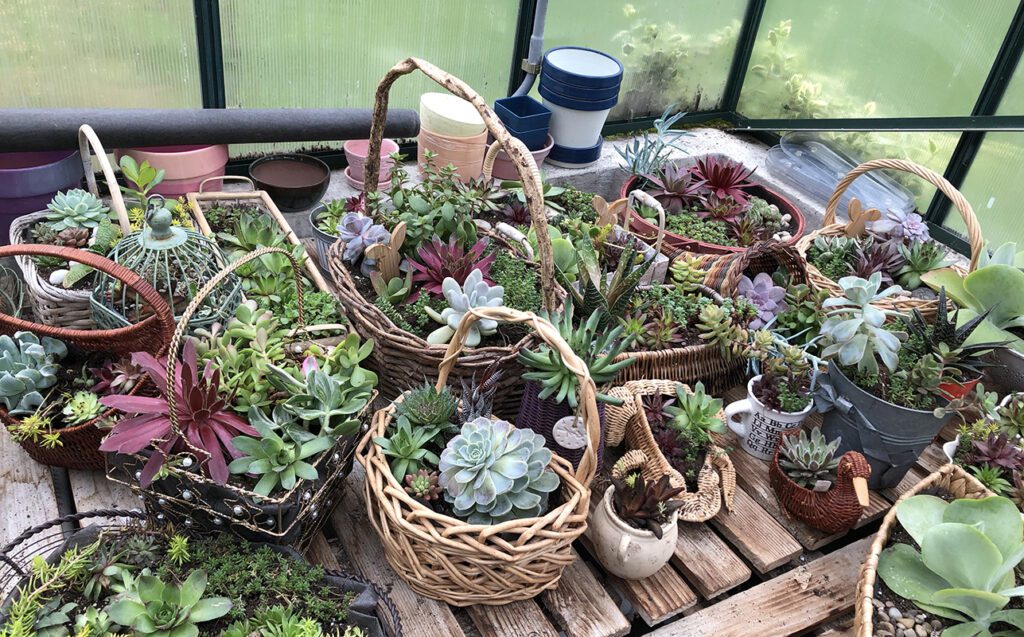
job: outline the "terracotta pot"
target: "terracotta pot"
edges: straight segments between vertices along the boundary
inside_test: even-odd
[[[783,432],[800,426],[813,409],[813,400],[802,411],[793,413],[777,411],[766,407],[753,394],[753,384],[762,377],[758,375],[748,381],[747,388],[748,398],[730,403],[724,410],[726,422],[740,440],[744,451],[762,460],[770,460],[775,453]],[[738,415],[742,419],[737,422],[732,417]]]
[[[749,248],[741,246],[723,246],[696,240],[666,231],[662,249],[663,254],[672,255],[681,250],[702,254],[721,254],[740,253]],[[794,245],[805,232],[805,219],[795,205],[776,192],[760,184],[756,184],[746,190],[751,195],[761,198],[778,207],[782,214],[790,214],[793,223],[792,236],[785,244]],[[630,214],[630,230],[646,239],[653,239],[657,234],[658,228],[655,224],[639,215],[634,209]],[[632,190],[637,189],[640,179],[632,175],[623,185],[620,194],[620,198],[626,198]]]
[[[980,375],[979,377],[966,381],[961,384],[953,383],[940,383],[938,388],[949,400],[961,398],[973,390],[981,379]]]
[[[8,245],[11,222],[20,215],[43,210],[57,192],[77,187],[83,177],[83,165],[78,151],[43,151],[39,152],[0,153],[0,245]]]
[[[492,178],[502,180],[514,180],[518,181],[520,177],[515,165],[504,151],[498,151],[494,163],[492,170]],[[553,148],[554,141],[551,135],[547,135],[546,142],[543,147],[531,153],[539,168]]]
[[[461,181],[466,182],[481,175],[486,145],[487,131],[471,137],[453,137],[437,134],[421,127],[420,133],[418,137],[418,162],[421,167],[425,164],[425,151],[430,150],[436,154],[434,161],[435,166],[439,168],[452,164],[455,168]]]
[[[593,544],[596,556],[606,570],[619,577],[630,580],[644,579],[653,575],[665,565],[674,553],[678,534],[677,520],[679,511],[674,512],[670,523],[663,525],[662,539],[657,538],[652,531],[634,528],[620,519],[613,510],[613,500],[614,486],[609,486],[602,499],[589,518],[588,535]]]
[[[186,193],[198,191],[199,184],[204,180],[213,177],[223,176],[228,159],[228,145],[181,145],[119,149],[115,150],[115,159],[119,162],[122,156],[128,155],[140,164],[147,160],[152,167],[165,170],[164,180],[153,189],[154,193],[170,197],[177,197]],[[221,190],[221,182],[217,181],[209,183],[209,190]]]

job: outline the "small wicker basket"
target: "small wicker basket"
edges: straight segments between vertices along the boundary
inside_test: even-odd
[[[795,246],[804,260],[816,237],[843,236],[847,234],[847,224],[836,223],[836,211],[843,194],[858,176],[877,169],[899,170],[916,175],[934,185],[953,202],[966,226],[971,253],[968,271],[957,265],[952,267],[963,275],[975,269],[985,245],[981,227],[969,202],[952,184],[941,175],[929,169],[907,160],[877,159],[860,164],[839,181],[827,205],[822,227],[802,238]],[[909,313],[916,309],[927,319],[933,318],[937,310],[937,300],[914,298],[908,295],[895,295],[872,304],[878,309]],[[814,265],[808,262],[806,266],[811,288],[827,290],[831,296],[840,296],[843,292],[838,283],[822,274]]]
[[[611,447],[620,446],[624,441],[629,450],[640,450],[646,458],[641,471],[646,481],[654,481],[667,474],[673,487],[687,486],[684,477],[670,465],[655,440],[643,404],[644,397],[656,394],[675,395],[677,382],[670,380],[643,380],[627,382],[610,390],[610,395],[623,401],[622,406],[606,406],[606,444]],[[727,510],[731,510],[736,487],[736,476],[735,469],[725,450],[712,443],[706,453],[704,463],[698,475],[696,491],[687,491],[678,498],[685,501],[679,513],[679,520],[690,522],[702,522],[712,518],[718,513],[723,503]]]

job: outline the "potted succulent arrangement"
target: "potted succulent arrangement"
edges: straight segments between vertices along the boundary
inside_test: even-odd
[[[1021,435],[1024,430],[1024,401],[1019,394],[1009,394],[994,408],[995,394],[985,391],[984,386],[979,384],[972,395],[955,402],[962,403],[963,411],[973,408],[973,413],[981,415],[976,419],[959,425],[955,439],[944,444],[943,449],[950,461],[965,468],[980,482],[993,493],[1011,498],[1020,507],[1024,507],[1024,452],[1021,448]]]
[[[280,546],[245,543],[227,533],[205,539],[181,534],[167,526],[142,522],[143,514],[133,511],[106,511],[85,513],[74,517],[93,522],[61,543],[54,533],[55,520],[34,531],[31,536],[3,554],[2,578],[7,601],[0,613],[0,635],[142,635],[247,637],[251,635],[293,635],[357,637],[384,637],[376,612],[378,596],[371,586],[303,561],[299,554]],[[60,545],[51,554],[36,556],[30,541],[43,539]],[[130,521],[126,524],[113,524],[112,513]]]
[[[770,482],[783,508],[788,515],[815,528],[830,533],[840,533],[852,528],[861,517],[864,509],[869,504],[868,481],[872,469],[862,454],[851,451],[836,458],[840,440],[827,441],[819,428],[813,428],[809,433],[803,429],[792,429],[783,433],[776,451],[772,458],[769,472]]]
[[[170,354],[162,359],[139,351],[132,360],[143,368],[160,393],[152,398],[105,397],[101,402],[131,415],[121,420],[104,440],[100,450],[113,454],[108,464],[108,476],[140,493],[153,515],[197,530],[216,531],[227,528],[249,539],[301,545],[310,538],[324,518],[318,514],[328,508],[336,485],[350,469],[355,440],[375,394],[376,375],[360,366],[374,346],[352,333],[334,347],[295,343],[295,333],[251,299],[238,306],[234,318],[185,338],[178,361],[179,339],[172,342]],[[233,263],[217,276],[223,276],[262,255],[257,251]]]
[[[592,542],[598,559],[606,570],[621,578],[632,580],[650,577],[663,567],[675,552],[678,534],[677,519],[684,501],[672,499],[685,490],[683,486],[672,487],[667,473],[655,481],[647,481],[639,469],[647,461],[642,452],[618,461],[612,471],[611,483],[590,517],[588,535]]]
[[[1024,552],[1022,544],[1022,516],[1011,500],[993,495],[958,467],[949,465],[928,477],[901,498],[885,518],[873,542],[858,584],[855,629],[857,637],[909,629],[917,634],[970,635],[1017,635],[1024,627],[1015,598],[1022,596],[1016,575]]]
[[[878,272],[867,280],[856,277],[843,277],[839,282],[844,295],[826,300],[823,305],[829,316],[821,328],[824,348],[821,356],[830,362],[827,377],[820,377],[815,394],[816,407],[824,414],[823,431],[828,438],[842,437],[841,451],[854,450],[865,454],[872,466],[871,488],[889,488],[899,482],[924,448],[952,416],[952,411],[940,409],[948,399],[939,387],[961,373],[957,365],[969,364],[976,351],[951,351],[944,346],[936,352],[929,346],[919,324],[908,333],[902,330],[908,324],[907,317],[893,310],[878,309],[875,303],[900,291],[897,285],[881,291],[882,279]],[[838,401],[850,404],[837,410]]]

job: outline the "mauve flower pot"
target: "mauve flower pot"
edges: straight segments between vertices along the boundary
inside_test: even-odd
[[[9,244],[10,225],[13,219],[24,214],[43,210],[57,192],[77,187],[83,176],[83,165],[78,151],[41,151],[37,152],[0,153],[0,246]]]
[[[228,145],[180,145],[121,149],[115,150],[115,159],[119,162],[122,156],[129,155],[139,163],[147,161],[155,168],[165,170],[164,180],[153,189],[154,193],[170,197],[177,197],[190,192],[198,191],[199,184],[206,178],[223,176],[228,159]],[[218,181],[208,185],[208,190],[219,190],[222,184]]]
[[[549,450],[570,462],[574,468],[579,466],[586,447],[569,448],[560,444],[559,440],[565,440],[560,434],[559,421],[574,415],[574,410],[567,402],[557,403],[553,398],[539,399],[541,383],[531,380],[526,383],[520,405],[520,409],[514,425],[521,427],[527,427],[544,437]],[[601,428],[601,438],[597,450],[598,470],[603,464],[605,403],[598,402],[598,412]]]

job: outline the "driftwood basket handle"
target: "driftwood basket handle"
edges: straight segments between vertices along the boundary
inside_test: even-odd
[[[464,341],[471,326],[480,319],[488,319],[508,323],[528,323],[542,340],[558,352],[566,366],[577,376],[580,388],[580,416],[586,425],[588,442],[585,452],[575,473],[577,480],[587,486],[595,476],[597,465],[596,447],[600,442],[600,424],[596,398],[597,390],[586,365],[574,352],[561,336],[558,330],[551,322],[532,313],[503,307],[493,308],[474,308],[464,315],[450,343],[440,366],[436,387],[439,391],[445,387],[449,375],[464,347]]]
[[[159,324],[160,338],[151,345],[150,352],[161,353],[165,351],[175,329],[175,321],[170,308],[160,294],[141,276],[128,268],[95,253],[71,248],[50,245],[18,244],[0,247],[0,258],[19,256],[50,256],[90,266],[117,279],[136,292],[154,312],[153,316],[148,317],[142,322],[151,321]],[[0,329],[11,332],[25,330],[30,331],[40,336],[47,336],[63,340],[74,341],[82,337],[92,341],[102,340],[116,343],[136,329],[134,325],[104,330],[78,330],[35,323],[0,313]]]
[[[79,148],[88,187],[92,194],[99,197],[98,187],[92,167],[91,151],[95,153],[96,158],[106,181],[111,197],[111,206],[117,216],[122,232],[126,235],[131,232],[131,226],[122,194],[113,169],[107,157],[106,151],[92,127],[84,123],[79,130]]]
[[[558,301],[555,289],[552,249],[547,229],[547,223],[540,174],[533,156],[520,141],[513,138],[483,98],[466,83],[425,60],[411,57],[400,62],[390,69],[377,86],[371,124],[368,152],[364,168],[364,184],[378,184],[380,164],[380,153],[387,113],[390,87],[400,77],[419,70],[451,93],[471,103],[481,115],[488,130],[495,139],[495,143],[507,154],[516,167],[523,184],[527,207],[530,211],[537,238],[541,274],[540,281],[544,306],[550,311],[556,310]]]
[[[876,159],[861,164],[854,168],[838,182],[834,191],[827,204],[823,222],[823,226],[836,224],[836,212],[842,195],[858,176],[879,169],[897,170],[916,175],[935,186],[953,202],[966,226],[971,252],[969,271],[975,270],[981,253],[985,248],[982,230],[973,209],[962,193],[940,174],[916,163],[907,160],[887,159]]]
[[[629,217],[634,201],[638,201],[642,205],[655,209],[658,214],[658,231],[655,242],[654,249],[656,253],[660,254],[662,245],[666,231],[666,215],[663,207],[657,199],[651,195],[637,188],[629,193],[627,205],[623,213],[623,218],[620,223],[627,231],[629,227]]]
[[[221,176],[209,177],[201,181],[196,191],[201,194],[204,192],[204,187],[207,183],[215,181],[227,182],[228,181],[234,181],[244,183],[249,186],[249,191],[255,192],[256,188],[254,182],[249,177],[241,175],[223,175]]]

